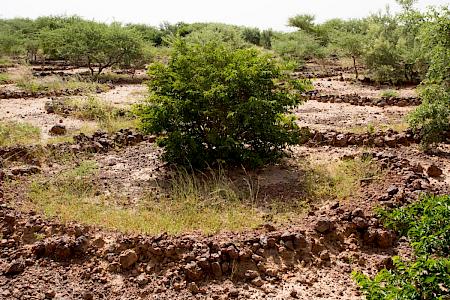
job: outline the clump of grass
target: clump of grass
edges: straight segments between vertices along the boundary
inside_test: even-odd
[[[354,196],[357,196],[362,182],[374,180],[378,178],[381,174],[381,171],[378,165],[369,158],[354,158],[356,159],[342,160],[330,163],[312,165],[310,169],[307,173],[307,187],[310,197],[317,200],[326,200],[330,199],[344,200]]]
[[[10,76],[6,73],[0,73],[0,84],[6,84],[10,82],[11,81]]]
[[[8,57],[0,57],[0,67],[3,67],[12,65],[12,60]]]
[[[22,145],[36,143],[40,140],[41,133],[40,129],[32,125],[27,123],[9,121],[7,122],[0,122],[0,146]]]
[[[84,93],[93,93],[98,91],[96,90],[106,91],[109,89],[107,85],[96,83],[97,82],[84,81],[74,78],[66,80],[58,76],[51,76],[42,78],[38,78],[31,76],[28,74],[17,80],[16,85],[21,89],[25,91],[34,93],[41,92],[58,92],[67,90],[70,91],[78,90]]]
[[[88,96],[87,98],[79,99],[70,99],[67,104],[75,117],[85,120],[89,120],[98,122],[99,128],[109,132],[114,132],[124,128],[137,128],[137,120],[131,112],[121,109],[116,108],[112,105],[93,96]]]
[[[206,233],[213,233],[223,230],[240,230],[257,226],[263,222],[262,214],[255,209],[251,199],[243,198],[239,193],[232,189],[231,184],[223,175],[217,175],[210,177],[195,176],[182,171],[172,179],[168,187],[168,194],[158,200],[152,195],[146,196],[138,207],[128,208],[116,205],[118,199],[112,199],[102,195],[96,180],[98,170],[96,164],[87,160],[74,169],[63,172],[58,176],[50,181],[44,183],[35,181],[30,188],[29,197],[34,208],[41,210],[46,215],[52,217],[58,216],[62,221],[76,221],[88,224],[98,225],[127,232],[136,232],[152,234],[163,232],[175,234],[197,230]]]
[[[407,123],[405,122],[395,122],[397,123],[385,124],[379,124],[375,125],[373,124],[369,124],[365,126],[356,126],[349,128],[349,132],[357,134],[361,134],[368,133],[373,134],[377,132],[377,131],[382,132],[384,132],[388,130],[392,130],[398,132],[402,132],[406,131],[409,127]]]
[[[380,95],[383,98],[394,98],[399,97],[399,93],[393,90],[385,90],[381,92]]]

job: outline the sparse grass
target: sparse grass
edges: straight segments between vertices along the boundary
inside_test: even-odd
[[[364,159],[356,158],[352,160],[341,160],[339,161],[313,165],[308,173],[307,185],[308,193],[313,198],[317,200],[326,200],[330,199],[344,200],[349,198],[358,194],[362,181],[368,181],[375,180],[381,176],[381,171],[378,165],[369,158]]]
[[[46,140],[45,144],[55,144],[67,142],[69,143],[73,143],[74,141],[73,136],[77,135],[82,133],[86,135],[91,135],[96,132],[99,128],[98,126],[87,125],[85,123],[80,129],[73,131],[69,131],[68,135],[60,136],[53,136]]]
[[[381,92],[380,95],[383,98],[392,98],[399,97],[399,93],[397,91],[391,90],[385,90]]]
[[[12,64],[12,60],[8,57],[0,57],[0,67],[9,66]]]
[[[66,80],[58,76],[50,76],[42,78],[38,78],[28,75],[23,76],[17,80],[16,86],[25,91],[34,93],[39,92],[57,92],[67,90],[71,91],[78,90],[82,91],[84,93],[92,93],[97,92],[98,88],[102,91],[107,91],[108,89],[107,85],[96,83],[97,82],[84,81],[73,78]]]
[[[119,109],[107,102],[103,101],[96,97],[92,96],[88,96],[87,98],[75,98],[67,100],[67,105],[72,110],[75,117],[84,120],[89,120],[98,122],[98,126],[99,128],[108,132],[115,132],[124,128],[137,128],[138,123],[137,120],[131,112],[123,109]]]
[[[6,73],[0,73],[0,84],[5,84],[9,83],[11,79],[10,80],[10,76]]]
[[[7,122],[0,122],[0,146],[22,145],[29,144],[37,143],[40,139],[41,134],[40,129],[32,125],[27,123],[9,121]]]
[[[402,132],[406,131],[409,127],[407,123],[405,122],[394,122],[396,123],[380,124],[376,124],[378,125],[371,124],[371,123],[365,126],[354,126],[350,128],[349,128],[348,132],[354,133],[357,134],[361,134],[368,133],[373,134],[377,132],[384,132],[388,130],[392,130],[398,132]]]
[[[121,196],[103,195],[98,179],[98,167],[94,161],[83,161],[78,167],[63,172],[49,180],[38,179],[31,184],[28,196],[33,209],[39,210],[49,217],[58,217],[63,221],[73,221],[115,229],[125,232],[133,232],[151,234],[166,232],[173,234],[196,231],[208,234],[226,230],[238,231],[254,228],[269,220],[282,223],[297,217],[304,212],[308,202],[334,199],[343,200],[357,194],[362,180],[376,179],[380,171],[372,161],[355,159],[328,164],[311,166],[307,173],[305,187],[308,197],[297,201],[289,202],[269,198],[270,206],[260,204],[258,197],[258,185],[250,180],[246,186],[240,188],[221,171],[212,171],[205,174],[194,174],[181,170],[158,189],[162,192],[158,198],[152,193],[146,194],[135,207],[125,206]]]
[[[181,172],[170,183],[168,195],[159,199],[151,195],[146,196],[138,207],[130,208],[117,205],[120,200],[106,197],[99,192],[97,181],[97,165],[91,161],[85,161],[74,169],[63,172],[51,180],[43,183],[36,181],[31,184],[29,195],[33,208],[41,210],[45,215],[52,217],[58,216],[62,221],[76,221],[88,224],[98,225],[127,232],[155,233],[166,232],[174,234],[198,230],[205,233],[213,233],[223,230],[238,230],[255,227],[263,222],[263,214],[256,210],[251,199],[245,198],[232,189],[231,183],[221,174],[206,177],[189,175],[185,172]]]

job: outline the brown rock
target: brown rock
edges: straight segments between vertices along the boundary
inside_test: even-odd
[[[442,169],[441,169],[434,164],[433,164],[427,168],[427,174],[431,177],[440,177],[443,173]]]
[[[138,260],[138,256],[134,250],[130,250],[130,249],[121,253],[119,257],[119,261],[122,268],[126,269],[132,266]]]
[[[5,275],[16,275],[22,273],[25,269],[25,262],[21,259],[19,259],[12,262],[12,263],[8,265],[5,271]]]
[[[317,232],[322,233],[327,233],[333,229],[334,229],[334,225],[333,222],[325,218],[321,218],[323,219],[320,219],[314,224],[314,228]]]
[[[65,126],[60,124],[56,124],[58,125],[55,125],[50,129],[49,134],[54,135],[65,135],[67,132],[67,130]]]

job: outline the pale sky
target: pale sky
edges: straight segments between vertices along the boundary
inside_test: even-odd
[[[146,0],[9,0],[3,0],[0,10],[0,18],[25,17],[33,18],[49,15],[78,15],[88,19],[106,22],[116,21],[128,23],[144,23],[152,25],[157,25],[165,21],[172,23],[181,21],[189,23],[196,22],[218,22],[256,27],[263,29],[270,28],[277,30],[287,30],[286,24],[288,18],[294,15],[306,13],[314,14],[319,22],[333,18],[350,18],[363,17],[384,8],[389,5],[392,11],[396,11],[398,7],[393,0],[242,0],[162,0],[156,1]],[[450,0],[420,0],[416,7],[423,9],[430,5],[442,5],[449,6]]]

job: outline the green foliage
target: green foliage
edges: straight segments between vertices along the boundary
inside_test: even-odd
[[[395,300],[399,299],[408,300],[422,300],[427,299],[432,300],[443,300],[448,299],[448,287],[450,287],[450,259],[446,258],[442,258],[436,259],[422,256],[413,262],[403,262],[397,257],[393,258],[394,266],[392,270],[388,270],[384,269],[377,274],[373,280],[362,274],[354,272],[353,276],[356,281],[361,287],[366,295],[366,300]]]
[[[284,147],[297,141],[296,126],[293,118],[284,115],[290,107],[300,102],[299,92],[303,90],[303,85],[296,81],[290,81],[283,71],[271,57],[261,53],[256,49],[235,49],[222,42],[212,41],[204,43],[192,43],[182,39],[174,41],[172,55],[168,64],[154,63],[149,69],[150,80],[149,85],[151,96],[147,104],[141,105],[137,109],[142,121],[143,131],[162,135],[160,142],[165,151],[164,157],[168,162],[197,167],[223,162],[230,164],[244,164],[258,165],[272,160],[280,156]]]
[[[302,14],[304,15],[299,15],[289,18],[288,23],[289,26],[298,28],[300,30],[304,31],[308,33],[314,33],[315,23],[314,25],[315,16],[306,14]]]
[[[243,37],[246,42],[256,45],[260,45],[261,43],[261,33],[259,29],[257,28],[244,28],[243,33]]]
[[[399,232],[400,234],[409,238],[416,254],[420,255],[425,254],[432,254],[440,256],[448,256],[450,252],[450,196],[427,196],[422,198],[419,202],[409,205],[405,207],[382,213],[382,218],[386,226]]]
[[[294,61],[300,63],[308,59],[319,56],[323,56],[323,49],[315,37],[307,33],[302,31],[298,31],[298,32],[279,34],[275,36],[272,42],[272,49],[284,58],[284,59]]]
[[[229,46],[236,49],[241,48],[249,47],[251,44],[248,42],[246,40],[242,30],[239,27],[217,23],[208,23],[206,24],[198,23],[191,25],[192,32],[185,36],[185,39],[190,43],[206,44],[211,42],[220,43],[225,43]]]
[[[381,92],[381,97],[386,98],[398,97],[399,95],[399,93],[393,90],[385,90]]]
[[[450,251],[450,195],[434,196],[422,196],[419,202],[400,208],[389,211],[381,211],[381,218],[386,226],[397,231],[408,238],[414,251],[415,257],[412,261],[403,261],[398,257],[394,257],[394,267],[390,270],[381,270],[373,280],[360,273],[354,272],[354,277],[365,293],[368,300],[383,299],[404,299],[408,300],[437,299],[448,299],[450,284],[450,261],[449,257]]]
[[[79,21],[67,25],[59,29],[43,31],[40,36],[44,51],[44,53],[68,60],[78,65],[89,67],[93,76],[95,66],[97,66],[97,74],[99,74],[106,68],[119,64],[130,65],[134,59],[140,58],[142,51],[142,41],[141,36],[137,32],[123,27],[119,24],[114,23],[110,25],[103,24],[90,21]]]
[[[450,24],[450,12],[447,8],[440,11],[432,10],[427,17],[427,22],[424,22],[420,29],[419,37],[422,42],[422,52],[429,63],[428,73],[426,79],[422,84],[419,90],[422,103],[409,117],[409,123],[411,127],[422,135],[422,145],[426,148],[433,144],[441,141],[445,138],[446,132],[450,130]]]
[[[5,84],[10,82],[10,76],[6,73],[0,73],[0,84]]]
[[[348,32],[336,32],[335,37],[335,43],[339,48],[342,52],[344,56],[351,57],[353,60],[353,65],[356,79],[358,79],[358,72],[356,64],[356,60],[360,58],[364,52],[363,53],[365,42],[365,37],[361,34],[354,33]]]

